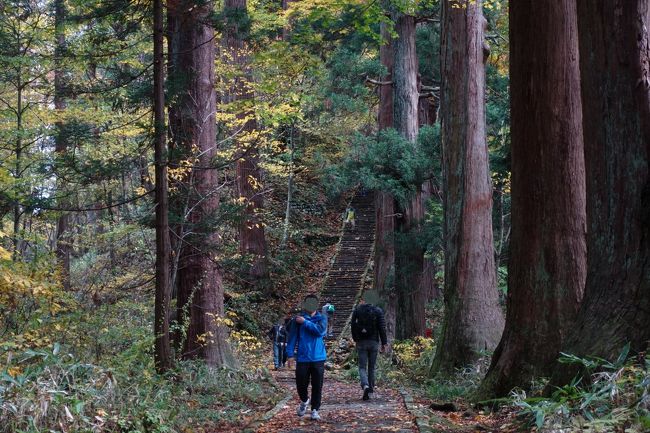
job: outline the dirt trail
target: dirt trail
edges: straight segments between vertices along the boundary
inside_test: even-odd
[[[258,427],[255,431],[259,433],[335,433],[387,432],[410,433],[418,432],[413,417],[407,410],[402,396],[395,390],[378,388],[374,398],[369,401],[362,401],[362,392],[358,385],[338,380],[333,377],[326,370],[322,405],[320,411],[321,421],[312,421],[308,414],[303,417],[297,417],[296,411],[298,399],[295,387],[293,371],[283,370],[274,374],[277,381],[285,387],[292,398],[286,402],[272,418]]]

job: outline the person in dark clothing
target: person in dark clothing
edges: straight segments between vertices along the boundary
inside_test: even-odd
[[[287,349],[288,338],[290,330],[290,326],[292,325],[292,312],[287,312],[284,319],[285,339],[285,344],[282,351],[281,356],[282,361],[281,364],[283,368],[286,364],[288,356]]]
[[[268,335],[272,343],[273,347],[273,352],[274,366],[276,370],[280,368],[284,367],[287,341],[287,337],[286,328],[284,323],[280,324],[276,324],[269,330]]]
[[[358,357],[359,369],[360,383],[363,390],[363,400],[370,400],[370,395],[374,392],[375,384],[375,369],[378,352],[384,352],[387,344],[386,328],[384,314],[382,309],[374,305],[378,300],[378,294],[374,291],[366,291],[352,315],[351,324],[352,337],[356,344]],[[378,345],[381,341],[381,347]]]
[[[318,298],[314,295],[308,295],[303,302],[303,312],[292,320],[294,324],[290,329],[287,350],[289,367],[291,367],[292,359],[296,358],[296,385],[300,400],[297,412],[298,417],[304,415],[311,401],[311,420],[320,420],[319,410],[321,403],[325,361],[327,357],[325,347],[324,338],[327,332],[327,318],[318,311]],[[309,398],[308,389],[310,381],[312,386],[311,393],[311,398]]]

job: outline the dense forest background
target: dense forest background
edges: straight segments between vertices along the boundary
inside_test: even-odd
[[[378,289],[391,341],[390,353],[379,361],[381,380],[388,386],[407,388],[426,399],[475,404],[511,431],[650,431],[650,362],[645,354],[650,336],[650,105],[649,1],[491,0],[360,1],[356,0],[167,0],[22,0],[0,2],[0,432],[103,432],[236,431],[280,400],[283,392],[270,373],[271,355],[265,331],[309,293],[320,293],[345,229],[342,213],[353,198],[371,196],[375,212],[373,254],[362,289]],[[355,379],[354,360],[337,340],[329,368],[348,379]]]

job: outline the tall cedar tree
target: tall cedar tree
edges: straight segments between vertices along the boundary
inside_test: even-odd
[[[174,129],[175,145],[189,155],[194,153],[193,146],[198,151],[195,162],[185,180],[189,185],[188,211],[185,222],[192,234],[184,239],[179,261],[177,302],[179,323],[187,329],[182,354],[184,358],[201,358],[211,365],[231,365],[235,362],[226,340],[226,332],[218,319],[223,316],[223,288],[221,271],[215,258],[218,236],[213,225],[219,205],[219,191],[217,171],[212,166],[216,150],[216,125],[215,121],[216,99],[214,75],[215,43],[211,20],[213,9],[213,2],[195,2],[191,0],[168,2],[168,13],[172,15],[176,41],[171,46],[178,51],[171,54],[177,58],[172,69],[181,79],[175,81],[184,83],[178,93],[169,123]]]
[[[250,256],[252,260],[249,270],[249,276],[252,283],[268,277],[267,249],[264,226],[259,216],[263,206],[263,190],[261,184],[261,171],[259,167],[259,143],[251,136],[245,137],[257,128],[254,111],[252,107],[254,95],[251,88],[252,78],[249,49],[246,39],[248,20],[246,0],[224,0],[225,27],[223,34],[224,60],[235,64],[242,71],[242,76],[234,80],[233,86],[223,97],[223,103],[237,103],[240,111],[237,118],[244,123],[236,127],[242,129],[238,135],[246,139],[238,141],[240,157],[236,166],[237,173],[236,177],[237,191],[244,204],[244,215],[239,230],[239,246],[241,254]]]
[[[154,78],[153,98],[154,116],[154,134],[155,187],[156,219],[156,277],[154,314],[155,358],[156,369],[160,372],[165,371],[171,367],[171,355],[169,325],[169,314],[171,290],[170,285],[170,244],[168,214],[169,210],[167,172],[166,149],[164,76],[163,33],[163,11],[162,0],[154,0],[153,6]]]
[[[55,0],[54,4],[55,20],[55,30],[54,34],[55,40],[54,79],[54,106],[57,111],[61,112],[66,109],[66,81],[63,60],[65,56],[66,48],[65,26],[66,14],[65,0]],[[56,253],[62,272],[62,284],[66,289],[70,289],[70,263],[72,246],[70,236],[69,221],[70,215],[63,211],[57,220],[56,241]],[[58,161],[62,165],[68,146],[68,139],[64,121],[58,121],[55,125],[55,151]],[[65,207],[70,201],[65,198],[66,192],[60,187],[60,207]],[[59,180],[59,187],[64,186]]]
[[[388,341],[393,341],[395,336],[397,298],[393,290],[393,286],[395,259],[394,232],[395,226],[395,199],[390,193],[382,191],[375,191],[375,239],[374,262],[374,281],[384,301]],[[382,41],[380,48],[380,62],[386,68],[387,74],[381,81],[387,84],[380,85],[379,90],[378,129],[382,130],[393,127],[393,87],[391,82],[394,62],[394,56],[392,39],[386,23],[382,23],[380,28]]]
[[[451,371],[475,361],[482,350],[494,350],[501,336],[504,319],[499,305],[494,264],[494,250],[491,217],[492,197],[485,126],[485,89],[484,20],[481,1],[454,2],[444,1],[442,5],[441,69],[442,73],[441,112],[443,155],[445,266],[445,317],[432,372]]]
[[[586,245],[585,182],[576,5],[572,0],[519,0],[510,4],[510,59],[512,131],[512,237],[510,243],[509,284],[505,330],[480,391],[485,397],[507,395],[514,386],[527,387],[533,378],[550,375],[553,364],[579,309],[586,275]]]
[[[402,203],[395,229],[399,234],[395,244],[395,287],[398,299],[397,310],[396,337],[402,339],[424,334],[425,322],[424,306],[426,302],[426,292],[422,287],[422,275],[424,263],[424,249],[411,240],[416,237],[424,214],[422,204],[422,191],[418,188],[415,196],[406,203]],[[416,25],[414,16],[404,14],[399,11],[392,14],[397,36],[394,42],[394,64],[393,71],[394,93],[394,127],[404,138],[415,146],[417,141],[419,127],[418,122],[418,105],[419,95],[417,82],[418,62],[416,51],[415,36]]]
[[[614,360],[628,342],[633,352],[646,351],[650,337],[650,210],[649,160],[650,156],[650,85],[648,78],[650,71],[650,0],[625,1],[605,0],[598,2],[578,0],[578,32],[581,53],[589,53],[580,57],[581,86],[586,172],[587,208],[587,258],[588,268],[584,299],[575,324],[571,329],[563,351],[581,356],[596,356]],[[577,370],[564,366],[555,370],[551,383],[564,384],[571,380]]]

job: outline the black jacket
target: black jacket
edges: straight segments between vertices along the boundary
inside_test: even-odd
[[[356,315],[369,313],[374,316],[374,320],[375,326],[367,336],[360,336],[355,326],[351,326],[353,340],[356,342],[360,341],[361,339],[365,340],[380,341],[382,345],[386,345],[387,341],[385,319],[383,310],[380,308],[370,304],[363,304],[356,307],[352,315],[352,324],[355,324]]]
[[[285,326],[275,324],[270,330],[269,330],[267,334],[269,338],[273,343],[280,344],[287,342],[287,334]]]

